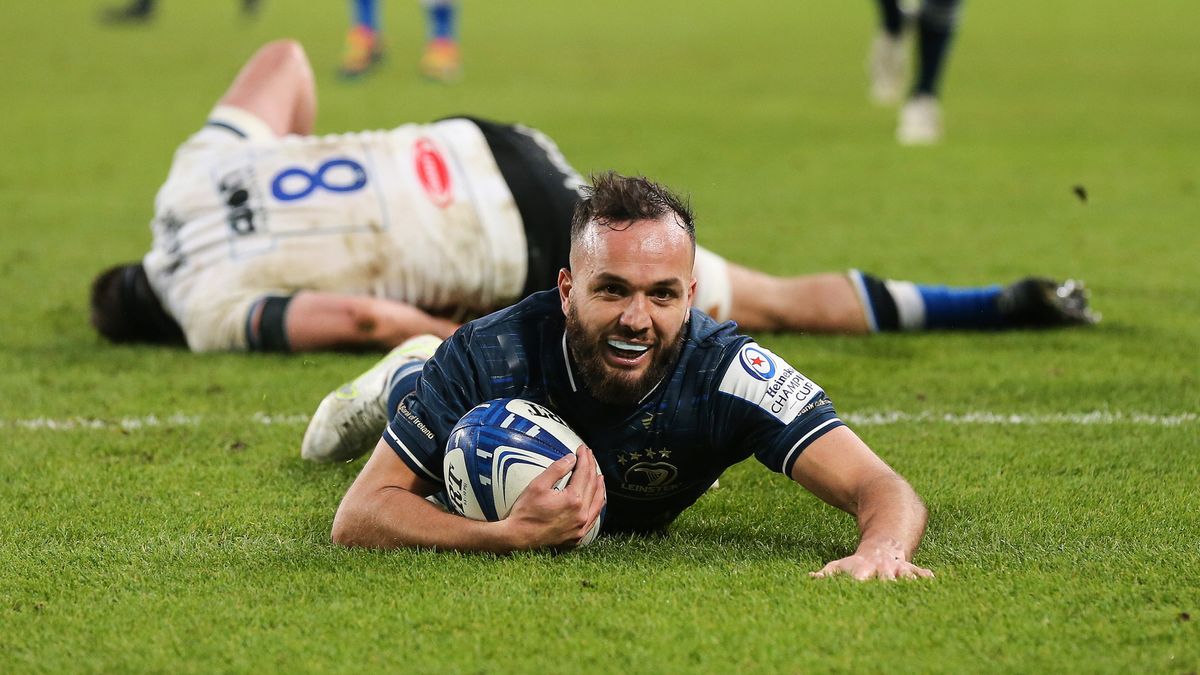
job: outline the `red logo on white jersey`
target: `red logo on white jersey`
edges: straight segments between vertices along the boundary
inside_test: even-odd
[[[417,175],[428,196],[435,205],[443,208],[448,206],[453,200],[451,180],[447,165],[442,155],[433,144],[426,138],[417,139],[414,147],[415,153],[414,163]]]

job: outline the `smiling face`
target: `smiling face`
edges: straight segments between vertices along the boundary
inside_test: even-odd
[[[674,213],[668,213],[657,219],[612,224],[592,224],[571,246],[571,270],[560,270],[558,287],[566,322],[567,342],[589,393],[602,402],[621,405],[637,403],[661,380],[679,353],[695,284],[693,275],[694,243],[677,221]]]

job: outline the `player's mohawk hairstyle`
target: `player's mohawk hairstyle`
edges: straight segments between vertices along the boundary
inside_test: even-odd
[[[574,243],[590,223],[602,224],[612,229],[623,229],[636,220],[658,219],[669,213],[673,213],[678,223],[688,234],[694,245],[695,231],[694,217],[687,200],[675,194],[668,188],[641,176],[624,176],[612,170],[590,176],[590,186],[583,188],[583,195],[572,214],[571,239]]]

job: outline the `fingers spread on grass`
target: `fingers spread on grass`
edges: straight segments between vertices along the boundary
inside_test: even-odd
[[[810,577],[815,578],[825,578],[835,576],[841,572],[841,570],[838,566],[838,561],[833,561],[828,563],[819,570],[815,572],[810,572]]]

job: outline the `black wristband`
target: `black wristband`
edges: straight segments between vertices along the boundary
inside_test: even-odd
[[[251,316],[247,326],[247,343],[251,351],[291,352],[286,330],[286,310],[293,296],[267,296],[254,305],[251,310]],[[260,312],[256,331],[252,317],[256,311]]]

